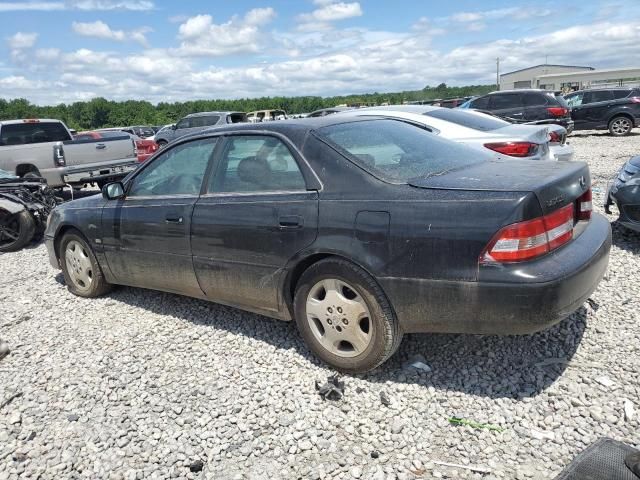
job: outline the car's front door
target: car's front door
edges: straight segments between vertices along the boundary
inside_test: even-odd
[[[588,128],[586,116],[586,105],[582,106],[585,100],[585,95],[591,95],[587,92],[576,92],[566,96],[565,99],[571,110],[571,116],[574,123],[574,128],[578,130]]]
[[[276,311],[280,309],[278,289],[287,263],[296,253],[313,243],[317,235],[318,211],[318,192],[307,182],[310,172],[302,159],[282,139],[267,135],[243,135],[227,136],[206,192],[197,202],[192,218],[191,239],[194,267],[201,287],[212,300],[257,310]]]
[[[593,90],[587,93],[591,96],[590,97],[587,105],[584,105],[586,119],[589,126],[594,128],[604,126],[607,124],[609,115],[608,113],[611,109],[614,99],[613,90]]]
[[[102,226],[105,233],[103,240],[108,266],[118,283],[197,296],[202,295],[193,267],[190,241],[191,219],[194,206],[199,196],[208,165],[212,161],[217,139],[209,138],[190,141],[168,148],[128,182],[125,199],[109,201],[103,210]]]

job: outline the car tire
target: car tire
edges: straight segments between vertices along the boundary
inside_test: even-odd
[[[625,116],[616,116],[610,120],[608,128],[612,136],[625,136],[629,134],[633,128],[633,124],[632,120]]]
[[[65,282],[69,291],[75,295],[89,298],[98,297],[110,291],[114,287],[106,281],[100,267],[92,250],[85,239],[77,233],[73,232],[69,232],[64,235],[60,243],[59,256]]]
[[[159,140],[155,142],[157,143],[158,149],[161,149],[165,147],[168,143],[167,141],[163,140]]]
[[[36,229],[36,225],[35,220],[30,212],[25,210],[13,214],[6,210],[0,208],[0,252],[13,252],[21,249],[30,243],[33,239]],[[10,235],[16,238],[9,238]]]
[[[297,284],[294,300],[294,310],[297,327],[307,345],[319,358],[339,371],[350,373],[363,373],[372,370],[386,361],[399,347],[403,335],[392,307],[378,283],[364,270],[344,260],[329,258],[313,264],[302,275]]]

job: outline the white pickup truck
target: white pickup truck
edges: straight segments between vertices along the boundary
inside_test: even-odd
[[[0,169],[14,173],[20,177],[43,177],[50,187],[60,187],[68,185],[78,188],[91,183],[101,186],[106,183],[123,177],[138,167],[136,147],[135,143],[128,134],[124,133],[97,139],[82,139],[74,140],[69,130],[62,121],[50,119],[22,119],[16,120],[0,121]]]

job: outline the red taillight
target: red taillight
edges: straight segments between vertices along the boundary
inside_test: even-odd
[[[570,204],[548,215],[531,220],[509,225],[505,227],[497,233],[482,253],[480,257],[480,263],[503,262],[515,262],[533,259],[549,252],[568,242],[573,237],[574,213],[574,205]]]
[[[563,117],[567,115],[569,111],[567,108],[561,107],[548,107],[547,110],[549,113],[555,117]]]
[[[590,188],[582,195],[578,198],[577,203],[577,220],[589,220],[591,217],[593,207],[592,206],[592,192]]]
[[[640,103],[640,97],[632,97],[631,96],[630,101],[633,103]]]
[[[551,131],[549,134],[549,138],[551,143],[560,143],[561,141],[561,135],[558,133],[554,131]]]
[[[496,143],[490,143],[484,144],[485,147],[496,152],[515,157],[526,157],[534,155],[537,152],[539,145],[534,143],[526,142],[500,142]]]

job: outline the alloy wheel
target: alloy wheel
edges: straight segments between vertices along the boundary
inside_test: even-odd
[[[306,303],[306,315],[311,331],[322,347],[334,355],[347,358],[358,356],[364,352],[371,343],[373,335],[369,309],[364,300],[357,292],[355,288],[343,281],[333,278],[328,278],[317,282],[309,292]]]
[[[65,252],[65,261],[68,273],[75,286],[82,290],[88,290],[91,286],[93,279],[93,269],[90,258],[84,246],[74,239],[67,244]]]
[[[18,216],[9,213],[4,210],[0,210],[0,248],[7,249],[17,242],[20,236],[20,222]]]
[[[616,135],[626,135],[631,129],[631,123],[629,119],[623,118],[619,118],[612,122],[611,129]]]

